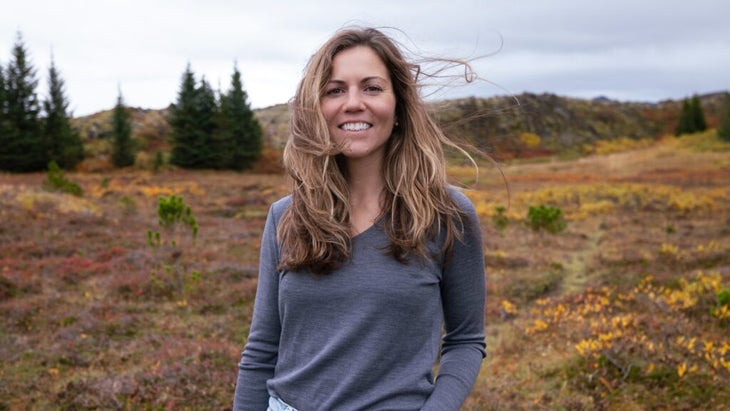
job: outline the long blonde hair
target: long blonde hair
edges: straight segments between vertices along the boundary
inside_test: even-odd
[[[420,67],[407,61],[394,41],[375,28],[350,28],[339,31],[311,57],[291,104],[291,133],[283,154],[284,166],[293,181],[291,205],[284,214],[278,227],[277,235],[282,247],[279,268],[291,270],[305,268],[314,273],[323,274],[331,272],[350,258],[349,192],[344,166],[337,146],[332,139],[320,107],[320,100],[331,75],[333,59],[340,51],[356,46],[366,46],[375,51],[389,71],[396,98],[396,126],[387,144],[383,172],[385,180],[383,211],[384,230],[390,242],[387,252],[404,264],[411,255],[431,259],[425,243],[443,234],[443,250],[449,255],[455,241],[462,236],[462,214],[449,195],[443,146],[460,148],[447,137],[429,114],[421,97],[418,81]]]

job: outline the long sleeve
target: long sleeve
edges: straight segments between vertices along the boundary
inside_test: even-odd
[[[238,411],[243,411],[247,410],[256,411],[266,410],[269,396],[267,389],[267,381],[274,376],[274,371],[278,357],[281,326],[278,305],[278,295],[279,281],[277,269],[278,253],[276,238],[276,224],[273,205],[269,211],[263,234],[261,246],[257,290],[249,336],[242,354],[235,393],[233,410]]]
[[[480,226],[473,205],[462,193],[456,193],[455,199],[465,213],[463,241],[455,241],[452,257],[444,269],[441,291],[445,323],[445,332],[442,345],[440,365],[434,390],[422,409],[437,411],[458,410],[468,395],[478,375],[481,363],[485,355],[484,313],[485,303],[485,277],[483,248]]]

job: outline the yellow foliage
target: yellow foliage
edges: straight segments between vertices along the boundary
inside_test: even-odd
[[[524,132],[519,135],[519,141],[526,147],[530,148],[534,148],[540,146],[541,142],[540,136],[534,133],[528,132]]]
[[[682,362],[684,363],[679,364],[677,368],[677,373],[680,378],[682,378],[685,374],[687,369],[687,365],[686,362]]]
[[[15,196],[15,200],[26,210],[33,210],[39,207],[47,207],[58,211],[65,214],[71,214],[69,213],[92,215],[97,216],[102,214],[101,209],[95,204],[85,199],[71,195],[62,193],[37,192],[28,191],[21,192]]]
[[[613,202],[606,200],[601,200],[594,203],[581,203],[578,210],[574,215],[573,218],[577,220],[583,219],[587,218],[592,215],[606,214],[611,212],[615,209],[615,205]]]
[[[663,255],[675,257],[675,258],[679,257],[679,251],[678,246],[671,244],[666,243],[662,243],[659,253]]]
[[[526,328],[525,331],[528,335],[546,331],[549,327],[548,323],[540,319],[535,319],[532,326]]]
[[[167,196],[171,195],[176,194],[171,187],[161,186],[142,186],[138,187],[138,191],[147,197],[152,197]]]
[[[457,181],[468,186],[478,182],[479,178],[479,170],[473,166],[448,165],[446,170],[448,176]]]
[[[604,348],[604,344],[598,340],[590,339],[584,339],[574,346],[581,356],[585,357],[589,357],[594,356]]]
[[[654,140],[644,139],[633,139],[626,137],[621,137],[613,140],[599,140],[591,147],[586,147],[587,152],[600,155],[604,155],[650,147],[654,144]]]
[[[506,314],[511,315],[517,315],[518,311],[517,307],[514,304],[507,300],[502,300],[500,305],[502,309]]]
[[[670,136],[666,136],[662,138],[662,143],[670,147],[677,148],[688,149],[701,152],[725,152],[730,151],[730,144],[720,139],[717,134],[716,129],[708,129],[707,131],[691,134],[685,134],[680,137]]]
[[[193,181],[173,183],[163,186],[153,184],[149,184],[146,178],[141,177],[130,183],[114,179],[103,186],[100,185],[91,187],[88,192],[91,197],[96,198],[100,198],[112,193],[127,195],[140,194],[146,197],[153,198],[162,196],[179,195],[186,193],[201,196],[205,194],[204,188],[200,187],[197,182]]]
[[[513,198],[512,205],[518,215],[523,215],[529,205],[540,204],[548,204],[562,208],[567,219],[579,219],[598,214],[618,211],[622,209],[633,210],[649,208],[659,211],[663,210],[684,212],[707,211],[714,211],[719,200],[726,201],[730,193],[726,190],[713,189],[700,192],[696,190],[689,192],[675,186],[626,183],[612,184],[605,183],[593,184],[570,185],[551,187],[526,193],[520,193]],[[472,201],[485,201],[477,196]]]
[[[539,300],[530,311],[532,318],[526,319],[525,332],[529,335],[550,329],[554,334],[563,330],[578,338],[572,345],[579,356],[587,360],[591,367],[602,367],[600,357],[608,357],[619,363],[645,361],[650,364],[643,372],[648,375],[656,368],[657,362],[669,367],[675,367],[680,378],[699,373],[725,379],[730,369],[730,341],[713,339],[706,335],[694,335],[680,334],[669,339],[667,334],[655,332],[655,323],[683,317],[675,314],[689,310],[694,310],[691,315],[701,315],[707,310],[697,311],[700,303],[711,301],[719,290],[725,289],[721,274],[698,272],[690,278],[679,278],[677,286],[670,288],[655,284],[655,279],[648,275],[635,287],[627,293],[619,292],[612,288],[591,289],[580,295],[580,303],[567,304],[562,301]],[[659,312],[668,315],[664,319],[656,318],[656,313],[636,311],[637,304],[647,304],[660,308]],[[727,307],[715,309],[715,317],[729,315]],[[706,244],[701,250],[718,248],[717,244]],[[665,248],[669,250],[675,250],[674,246]]]
[[[719,308],[714,310],[712,314],[717,318],[721,320],[726,319],[730,319],[730,308],[726,305],[724,305]]]

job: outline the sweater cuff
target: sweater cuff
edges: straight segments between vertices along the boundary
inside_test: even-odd
[[[479,373],[483,357],[482,351],[469,347],[451,351],[446,355],[442,359],[434,390],[422,409],[422,411],[458,411],[466,398],[469,394]]]

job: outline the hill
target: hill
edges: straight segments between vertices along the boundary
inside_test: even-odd
[[[430,103],[430,108],[436,118],[451,135],[483,149],[499,159],[506,159],[580,150],[582,146],[601,140],[610,140],[625,137],[632,139],[654,139],[674,132],[679,116],[681,101],[669,100],[658,103],[622,102],[599,97],[591,100],[563,97],[552,94],[539,94],[524,93],[520,95],[485,98],[472,97]],[[169,150],[169,137],[168,109],[158,110],[131,108],[133,134],[142,151],[148,154]],[[73,118],[72,123],[81,133],[92,156],[108,153],[108,145],[103,142],[111,133],[111,109],[87,116]],[[267,148],[280,149],[287,140],[289,113],[285,103],[253,111],[262,125]],[[709,127],[713,127],[718,123],[723,105],[723,92],[700,96]],[[541,142],[539,150],[524,147],[518,136],[528,132],[537,135]]]

